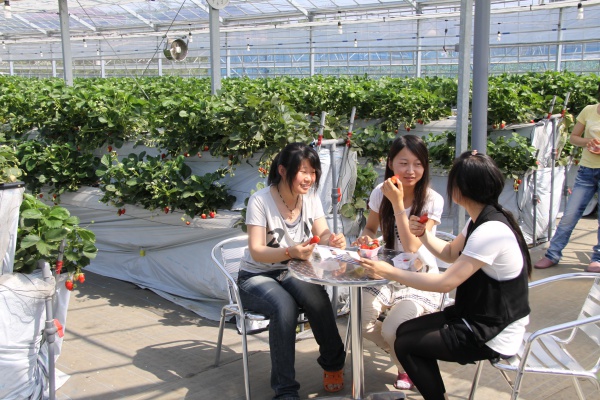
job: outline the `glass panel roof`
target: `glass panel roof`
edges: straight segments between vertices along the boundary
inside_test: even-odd
[[[424,50],[455,47],[459,40],[460,0],[230,0],[229,4],[219,11],[222,47],[246,56],[248,47],[254,51],[280,51],[284,48],[306,50],[311,43],[317,53],[347,51],[360,43],[361,51],[411,51],[418,46]],[[190,56],[204,56],[209,47],[209,7],[204,0],[68,0],[71,46],[74,59],[95,58],[99,51],[109,57],[111,53],[123,57],[149,57],[162,51],[165,38],[188,37],[192,31],[194,40],[190,45]],[[501,31],[501,45],[527,43],[533,45],[563,42],[600,41],[600,0],[584,0],[585,20],[577,20],[577,0],[491,0],[490,44],[496,44],[496,33]],[[41,51],[60,58],[61,42],[58,0],[10,0],[10,11],[0,11],[0,59],[39,59]],[[338,31],[338,22],[342,22],[343,32]]]

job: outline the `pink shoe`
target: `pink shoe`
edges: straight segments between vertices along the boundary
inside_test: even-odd
[[[595,262],[591,262],[586,268],[585,271],[588,272],[596,273],[600,273],[600,262],[596,261],[593,261]]]
[[[557,262],[555,262],[546,257],[544,257],[538,261],[534,264],[534,268],[539,269],[545,269],[553,266],[557,264]]]
[[[408,374],[404,372],[402,373],[399,372],[397,378],[397,379],[393,386],[397,389],[400,390],[413,390],[415,387],[413,383],[409,377]]]

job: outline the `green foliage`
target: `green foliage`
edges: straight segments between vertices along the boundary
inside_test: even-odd
[[[14,272],[31,273],[37,266],[38,260],[44,259],[55,267],[61,242],[65,239],[65,245],[63,263],[63,268],[70,273],[79,272],[97,255],[97,249],[95,245],[96,237],[92,231],[79,226],[80,221],[77,216],[71,216],[68,210],[60,206],[48,206],[30,194],[25,194],[20,209],[20,220],[17,235],[17,245],[15,253]]]
[[[448,169],[451,167],[456,155],[456,132],[452,131],[444,131],[443,133],[439,134],[430,133],[422,138],[423,139],[428,148],[431,166],[444,169]]]
[[[126,204],[139,205],[150,210],[169,208],[171,210],[180,209],[192,218],[196,215],[219,209],[230,209],[235,198],[227,193],[227,188],[217,181],[225,176],[225,171],[221,169],[201,176],[191,174],[191,168],[184,163],[185,157],[180,155],[172,159],[163,160],[159,157],[146,156],[145,152],[138,154],[131,154],[119,162],[116,154],[113,152],[102,156],[101,164],[96,172],[101,182],[100,187],[104,194],[100,201],[110,203],[120,208]]]
[[[536,148],[530,145],[530,140],[513,132],[511,137],[499,136],[496,140],[496,142],[488,141],[487,148],[487,153],[496,163],[506,177],[516,179],[524,174],[529,168],[537,168],[536,157],[535,158]]]
[[[355,218],[358,213],[364,213],[367,208],[367,202],[377,180],[378,175],[371,163],[367,163],[365,166],[357,165],[357,177],[355,189],[351,201],[345,204],[341,207],[340,212],[345,218]]]
[[[23,172],[20,165],[19,159],[17,158],[15,149],[9,145],[2,144],[0,147],[0,184],[14,182],[18,180],[23,176]]]
[[[28,140],[18,144],[17,153],[22,168],[27,173],[23,180],[26,184],[27,189],[34,193],[39,193],[43,186],[50,187],[49,193],[54,193],[58,202],[61,194],[67,191],[76,191],[83,185],[90,185],[96,182],[95,171],[99,164],[99,159],[88,152],[80,152],[74,144],[53,142],[47,143],[36,140]]]

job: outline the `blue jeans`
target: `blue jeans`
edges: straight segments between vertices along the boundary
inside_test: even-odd
[[[550,245],[546,252],[545,256],[554,262],[559,262],[562,256],[562,251],[569,241],[571,235],[573,230],[583,214],[588,204],[596,193],[600,194],[600,168],[591,168],[580,166],[577,174],[572,193],[568,199],[563,216],[560,221],[555,233],[551,240]],[[596,261],[600,261],[600,231],[597,231],[597,244],[593,247],[592,262]],[[600,223],[600,213],[598,213],[599,217],[599,225]]]
[[[335,317],[329,297],[323,286],[304,282],[292,277],[284,270],[255,274],[243,271],[239,271],[238,282],[243,307],[269,316],[269,340],[271,360],[271,386],[275,393],[275,399],[299,399],[298,392],[300,385],[295,379],[295,348],[297,320],[299,315],[299,307],[302,307],[308,319],[319,349],[320,357],[316,360],[325,371],[337,371],[343,368],[346,356],[343,343],[337,327]]]

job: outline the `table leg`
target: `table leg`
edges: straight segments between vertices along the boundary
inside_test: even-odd
[[[352,395],[353,399],[363,399],[364,395],[364,386],[363,388],[364,376],[363,349],[361,312],[362,308],[362,294],[361,287],[353,286],[350,289],[350,302],[351,336],[351,349],[352,371]]]

